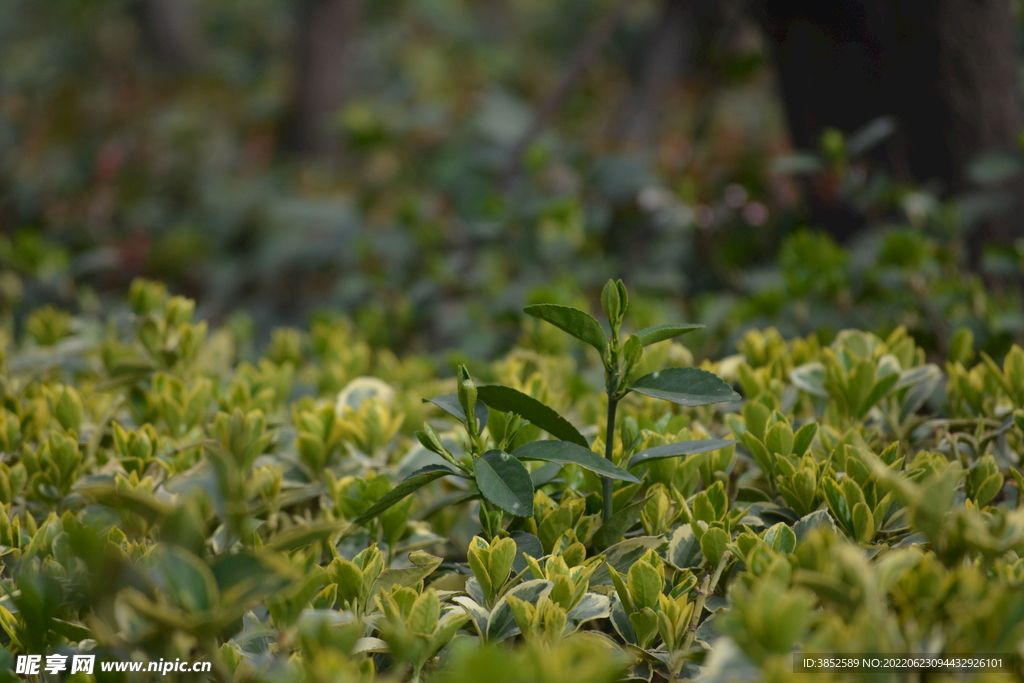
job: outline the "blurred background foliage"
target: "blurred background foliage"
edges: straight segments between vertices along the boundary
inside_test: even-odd
[[[845,0],[815,10],[798,1],[571,0],[5,0],[0,8],[0,311],[9,330],[23,328],[28,312],[47,303],[89,314],[117,305],[135,276],[153,277],[199,302],[198,314],[214,324],[227,323],[260,347],[276,326],[304,324],[316,312],[349,315],[374,346],[489,358],[510,347],[523,329],[519,312],[526,302],[593,300],[607,277],[624,277],[636,291],[633,325],[678,318],[709,326],[691,345],[700,357],[727,351],[751,328],[774,324],[786,337],[817,332],[825,343],[846,326],[887,333],[902,324],[929,353],[947,354],[950,331],[968,325],[979,348],[1000,356],[1024,330],[1019,288],[1024,254],[1014,189],[1020,164],[1020,5],[993,1],[976,12],[963,1]],[[905,25],[924,14],[929,18],[911,38]],[[940,65],[963,66],[958,84]]]

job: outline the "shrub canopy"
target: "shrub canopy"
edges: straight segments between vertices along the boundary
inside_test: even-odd
[[[785,340],[773,329],[747,332],[734,355],[694,367],[693,357],[667,327],[630,335],[625,289],[610,284],[601,300],[612,327],[556,308],[528,310],[589,342],[567,347],[550,325],[537,326],[504,358],[444,377],[427,357],[373,350],[344,320],[319,319],[308,330],[279,329],[262,357],[246,359],[230,326],[213,330],[194,319],[193,303],[141,280],[132,287],[129,310],[101,319],[43,308],[28,318],[23,338],[6,340],[0,377],[0,660],[12,668],[17,655],[93,653],[101,660],[203,660],[213,662],[211,680],[274,681],[432,680],[441,681],[789,680],[794,653],[1020,653],[1024,629],[1024,514],[1019,467],[1024,425],[1024,351],[1015,345],[1001,362],[973,351],[970,332],[953,334],[948,359],[929,359],[902,328],[885,337],[848,329],[824,346],[815,336]]]

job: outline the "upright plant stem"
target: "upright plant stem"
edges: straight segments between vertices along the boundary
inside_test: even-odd
[[[605,457],[610,463],[613,459],[613,450],[614,430],[616,411],[618,401],[609,393],[606,435],[605,436]],[[605,477],[602,482],[603,488],[603,519],[606,521],[610,519],[613,513],[612,490],[612,479]]]

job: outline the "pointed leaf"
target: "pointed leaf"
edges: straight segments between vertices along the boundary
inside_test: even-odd
[[[828,397],[828,393],[825,387],[825,382],[826,374],[824,366],[821,362],[813,361],[794,368],[790,375],[790,382],[799,389],[816,396],[824,397]]]
[[[650,345],[662,341],[673,338],[698,329],[704,328],[704,325],[694,324],[685,325],[679,324],[668,324],[650,327],[640,330],[636,335],[644,346]]]
[[[80,641],[87,638],[91,638],[93,634],[92,630],[82,625],[72,622],[57,618],[53,618],[50,624],[50,630],[59,635],[72,641]]]
[[[499,385],[477,387],[479,400],[491,408],[503,412],[518,414],[532,424],[546,431],[560,440],[571,442],[587,448],[588,442],[573,425],[551,408],[534,398],[513,388]]]
[[[498,642],[521,633],[507,599],[512,596],[529,603],[535,605],[540,598],[550,593],[553,587],[553,582],[541,579],[536,579],[521,583],[508,591],[496,604],[490,615],[485,640],[489,642]]]
[[[613,568],[607,568],[608,573],[616,592],[621,606],[629,613],[636,611],[633,604],[631,594],[626,584],[626,577]]]
[[[605,564],[595,572],[590,581],[592,586],[601,585],[613,585],[608,569],[609,565],[621,574],[626,572],[633,563],[651,549],[657,550],[666,545],[666,541],[663,537],[643,536],[624,540],[608,548],[602,553],[605,557]]]
[[[453,475],[459,476],[459,473],[452,469],[441,465],[429,465],[413,473],[397,486],[382,497],[352,522],[355,525],[361,525],[377,516],[399,502],[407,496],[425,485],[442,477]]]
[[[715,374],[696,368],[668,368],[640,377],[629,389],[644,395],[669,401],[683,406],[698,406],[739,400],[741,396]]]
[[[770,453],[776,454],[788,457],[793,452],[794,436],[791,426],[783,421],[770,426],[765,436],[765,445]]]
[[[921,368],[910,370],[903,374],[896,388],[899,389],[908,375],[913,374],[917,375],[911,385],[912,386],[903,398],[900,412],[899,421],[904,421],[907,417],[921,409],[932,396],[943,379],[941,371],[935,365],[929,364]]]
[[[517,546],[514,540],[508,537],[492,542],[488,559],[488,572],[492,586],[499,592],[509,577],[517,551]]]
[[[614,628],[624,642],[636,644],[636,635],[627,613],[621,601],[616,599],[611,602],[610,619]]]
[[[452,393],[436,397],[432,399],[421,399],[425,403],[432,403],[457,419],[461,422],[465,423],[466,419],[466,415],[456,393]],[[479,421],[481,430],[486,426],[488,418],[488,411],[485,403],[480,400],[478,394],[478,399],[474,406],[474,412],[476,417]]]
[[[665,582],[663,577],[652,565],[645,561],[634,563],[627,575],[627,585],[634,604],[634,610],[640,610],[646,607],[653,608],[658,605],[658,599],[665,587]]]
[[[746,430],[759,441],[764,441],[767,428],[771,412],[764,404],[757,402],[747,401],[742,410]],[[742,436],[742,432],[733,432],[738,436]]]
[[[483,496],[494,505],[514,516],[525,517],[532,515],[534,490],[529,471],[518,459],[498,450],[491,450],[473,461],[477,484]]]
[[[824,510],[818,510],[803,517],[793,525],[793,529],[796,535],[798,543],[802,541],[809,532],[817,528],[826,528],[836,532],[838,527],[828,511]]]
[[[634,475],[614,465],[605,458],[584,447],[568,441],[536,441],[527,444],[515,450],[512,455],[522,460],[536,460],[566,464],[574,464],[608,478],[637,483],[641,482]]]
[[[803,425],[796,433],[794,439],[793,454],[799,457],[805,454],[812,443],[814,438],[817,433],[818,425],[814,422]]]
[[[597,320],[588,313],[572,307],[553,304],[538,304],[525,307],[523,311],[532,316],[545,320],[573,336],[586,342],[598,350],[604,358],[607,350],[607,339],[603,330]]]
[[[698,454],[717,450],[739,442],[734,440],[722,439],[700,439],[663,445],[643,450],[636,454],[630,459],[629,468],[648,462],[676,456]]]
[[[544,554],[543,546],[540,540],[533,534],[523,531],[514,531],[509,535],[516,542],[516,557],[512,566],[514,571],[518,573],[524,571],[528,565],[523,553],[535,558],[541,558]]]
[[[419,550],[409,553],[408,557],[414,566],[406,568],[393,568],[385,569],[378,577],[370,592],[372,596],[380,589],[388,590],[394,586],[407,587],[414,586],[434,572],[443,560],[424,551]]]
[[[646,607],[628,616],[637,637],[638,645],[643,648],[648,648],[657,631],[657,615],[650,607]]]
[[[626,360],[626,366],[630,371],[638,365],[643,355],[643,346],[639,338],[635,335],[630,335],[623,344],[623,354]]]
[[[666,554],[666,560],[674,567],[678,569],[686,569],[699,566],[703,560],[700,543],[694,534],[692,528],[689,524],[680,524],[673,533]]]
[[[880,379],[874,386],[857,411],[857,416],[863,418],[873,406],[885,396],[896,384],[899,378],[898,374],[891,374]]]
[[[848,385],[846,395],[850,411],[858,417],[863,416],[860,412],[861,407],[866,404],[867,398],[875,384],[877,368],[871,361],[863,360],[857,362],[849,374]]]
[[[868,543],[874,537],[876,529],[873,514],[865,502],[857,502],[852,509],[852,523],[855,539],[861,542]]]
[[[473,621],[479,635],[482,637],[486,635],[490,619],[490,614],[485,607],[481,606],[477,601],[467,596],[457,596],[452,600],[463,608]]]
[[[573,623],[577,625],[594,619],[605,618],[609,617],[611,600],[606,596],[595,593],[587,592],[580,600],[568,613],[568,619]]]
[[[774,525],[766,531],[763,538],[766,543],[775,550],[788,554],[794,552],[797,542],[797,536],[791,527],[781,522]]]
[[[840,486],[832,478],[826,478],[821,481],[821,487],[826,499],[827,504],[835,520],[839,523],[843,525],[845,532],[851,529],[852,521],[850,515],[850,507],[846,499]]]
[[[728,546],[730,539],[729,534],[716,526],[707,530],[703,535],[700,541],[701,549],[705,557],[713,567],[717,566]]]
[[[546,484],[551,482],[556,479],[562,468],[562,463],[551,462],[531,472],[531,476],[535,489]]]
[[[773,476],[775,469],[775,458],[767,449],[763,443],[755,437],[753,433],[747,432],[742,435],[742,439],[747,448],[750,452],[752,457],[760,469],[768,476]]]

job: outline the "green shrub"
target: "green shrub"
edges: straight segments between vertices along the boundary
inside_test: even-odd
[[[537,303],[526,311],[587,342],[577,347],[548,336],[547,323],[526,325],[523,345],[501,360],[441,378],[427,359],[373,350],[347,323],[321,318],[308,330],[276,331],[265,358],[240,363],[241,338],[229,327],[211,331],[194,319],[194,304],[141,280],[130,290],[131,317],[104,321],[41,310],[0,356],[0,659],[10,665],[18,655],[93,653],[103,660],[199,660],[212,662],[211,681],[516,681],[713,680],[793,680],[792,653],[1024,653],[1024,523],[1019,466],[1024,437],[1024,350],[1014,346],[1000,363],[983,353],[975,364],[970,333],[955,333],[947,359],[929,359],[902,327],[885,337],[847,329],[826,346],[814,337],[786,340],[775,330],[747,332],[734,356],[693,367],[693,356],[673,338],[696,326],[665,325],[626,334],[627,290],[610,282],[601,298],[608,328],[582,310]]]

